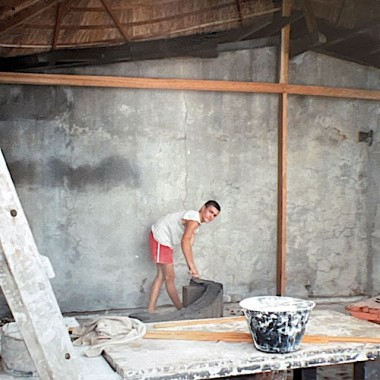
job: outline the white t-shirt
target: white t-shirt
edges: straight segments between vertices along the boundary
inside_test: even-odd
[[[172,248],[175,246],[180,244],[186,225],[182,224],[182,220],[193,220],[201,224],[200,216],[199,211],[191,210],[185,210],[178,212],[169,214],[165,216],[160,219],[152,226],[152,230],[154,238],[158,242],[162,245],[168,246]],[[196,234],[199,230],[199,228],[195,230]]]

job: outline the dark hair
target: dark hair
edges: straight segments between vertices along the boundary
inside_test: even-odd
[[[220,213],[221,209],[221,208],[219,204],[214,200],[210,200],[208,201],[203,205],[207,207],[210,206],[212,206],[216,208]]]

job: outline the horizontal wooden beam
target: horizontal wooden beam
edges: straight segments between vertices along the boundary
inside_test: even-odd
[[[75,75],[61,74],[41,74],[0,72],[0,83],[5,84],[36,85],[52,85],[94,87],[126,88],[143,89],[205,91],[228,92],[259,93],[270,93],[275,94],[286,93],[292,95],[329,97],[359,99],[380,101],[380,91],[350,88],[302,85],[295,85],[283,83],[251,82],[210,80],[177,79],[165,78],[118,77],[112,76]]]

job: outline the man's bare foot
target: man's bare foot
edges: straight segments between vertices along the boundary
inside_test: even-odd
[[[153,310],[147,309],[147,312],[152,314],[156,314],[159,312],[155,309],[151,309]]]

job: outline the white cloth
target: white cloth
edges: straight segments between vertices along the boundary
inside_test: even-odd
[[[173,213],[166,215],[157,221],[152,227],[153,236],[157,242],[163,245],[173,248],[181,243],[182,236],[183,236],[185,227],[182,221],[185,220],[191,220],[196,221],[200,225],[201,223],[199,211],[193,210],[185,210],[179,212]],[[194,232],[198,233],[199,228]]]
[[[92,346],[85,352],[85,356],[92,357],[100,355],[105,348],[109,346],[122,345],[128,343],[144,336],[146,332],[146,326],[140,321],[133,318],[118,316],[109,316],[105,317],[99,317],[85,323],[81,327],[73,328],[73,336],[79,337],[72,343],[77,346]]]

